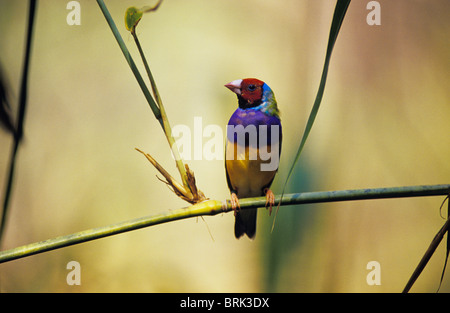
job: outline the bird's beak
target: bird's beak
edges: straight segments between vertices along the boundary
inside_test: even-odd
[[[225,87],[229,88],[230,90],[239,95],[241,94],[241,87],[242,79],[237,79],[239,80],[235,80],[225,85]]]

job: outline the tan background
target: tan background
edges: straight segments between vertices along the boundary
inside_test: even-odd
[[[256,241],[234,239],[232,213],[205,218],[214,240],[202,219],[191,219],[165,224],[13,261],[0,265],[0,291],[5,292],[341,292],[400,292],[443,221],[438,212],[443,197],[364,201],[281,208],[273,235],[270,231],[272,220],[261,208]],[[186,206],[155,178],[156,171],[134,148],[146,150],[176,175],[167,144],[96,2],[83,0],[81,4],[81,26],[68,26],[66,1],[39,1],[31,63],[29,99],[24,141],[19,153],[16,179],[3,249]],[[334,190],[450,183],[450,91],[448,81],[450,68],[449,1],[381,1],[381,26],[367,26],[367,1],[352,1],[335,47],[322,106],[288,192]],[[216,124],[224,127],[237,105],[236,97],[222,85],[237,78],[256,77],[266,81],[274,90],[281,110],[284,135],[281,167],[272,189],[279,193],[304,129],[319,83],[335,1],[259,0],[165,1],[157,12],[144,16],[137,30],[159,88],[171,123],[193,126],[194,117],[202,117],[203,125]],[[0,59],[11,84],[13,104],[17,103],[28,8],[27,1],[0,1]],[[208,197],[221,200],[229,197],[222,160],[187,162],[196,174],[198,185]],[[442,245],[411,291],[435,292],[445,258]],[[149,1],[105,1],[138,65],[142,69],[133,40],[122,25],[126,7],[150,5]],[[3,192],[12,138],[4,132],[0,133],[0,187]],[[81,286],[66,285],[66,264],[73,259],[81,264]],[[366,281],[368,261],[378,261],[381,266],[381,286],[368,286]],[[447,273],[442,291],[450,291],[450,277]]]

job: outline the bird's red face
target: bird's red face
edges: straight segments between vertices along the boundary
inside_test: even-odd
[[[250,106],[254,103],[261,100],[263,91],[262,89],[264,82],[260,80],[253,78],[247,78],[245,79],[241,79],[233,81],[225,85],[229,89],[237,94],[239,98],[241,98],[247,102]]]

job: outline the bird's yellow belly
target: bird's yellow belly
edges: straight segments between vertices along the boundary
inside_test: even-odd
[[[234,190],[236,190],[239,197],[254,197],[264,195],[263,189],[269,186],[276,173],[276,169],[271,171],[261,170],[261,165],[268,162],[261,159],[256,147],[249,147],[238,149],[237,143],[233,143],[227,142],[226,151],[226,167],[231,184]]]

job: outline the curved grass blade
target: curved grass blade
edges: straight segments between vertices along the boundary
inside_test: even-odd
[[[325,88],[328,70],[332,52],[335,43],[337,39],[338,34],[346,13],[348,7],[350,3],[350,0],[338,0],[336,6],[334,14],[330,31],[326,55],[323,69],[318,91],[309,117],[307,123],[300,145],[297,151],[296,156],[289,172],[285,185],[286,185],[298,160],[311,130],[320,106],[324,91]]]
[[[333,48],[338,36],[339,31],[344,19],[346,12],[351,0],[338,0],[335,9],[331,26],[330,31],[326,55],[323,69],[318,91],[311,111],[307,123],[305,130],[298,149],[293,163],[290,169],[283,187],[282,195],[283,195],[287,184],[298,161],[301,153],[311,130],[320,106],[322,99],[325,87],[329,65]],[[278,212],[279,207],[278,205],[273,224],[272,231],[274,226],[277,212]]]

